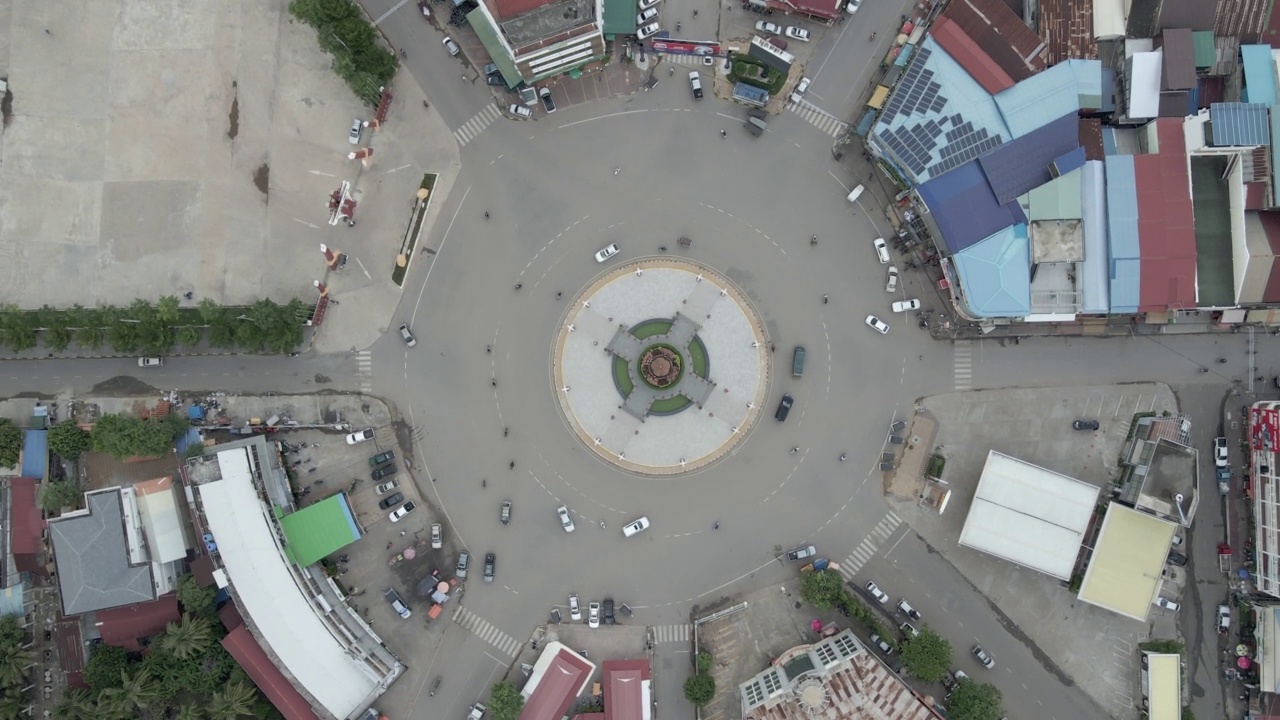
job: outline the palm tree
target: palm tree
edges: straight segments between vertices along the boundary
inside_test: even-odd
[[[0,695],[0,720],[20,720],[29,703],[20,687],[11,686],[4,689],[3,695]]]
[[[176,659],[184,661],[203,654],[211,647],[213,640],[213,634],[211,624],[207,619],[184,614],[180,623],[168,623],[163,641],[164,648],[172,654]]]
[[[127,671],[121,671],[122,683],[121,688],[114,688],[103,692],[101,696],[105,700],[108,696],[108,692],[112,692],[112,697],[118,700],[120,705],[131,712],[134,708],[143,709],[158,695],[157,681],[145,670],[140,670],[131,676]]]
[[[73,689],[66,693],[56,709],[56,715],[61,720],[94,720],[100,716],[95,703],[87,690],[81,689]]]
[[[6,686],[13,685],[21,685],[27,673],[27,669],[31,664],[31,653],[16,643],[0,645],[0,685]]]
[[[214,693],[209,704],[209,717],[213,720],[235,720],[238,716],[249,714],[254,696],[254,690],[238,682],[234,682],[226,686],[224,690]]]
[[[203,720],[204,715],[200,707],[193,705],[183,705],[173,720]]]

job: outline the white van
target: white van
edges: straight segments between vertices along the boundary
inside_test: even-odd
[[[848,194],[847,199],[850,203],[856,202],[859,197],[864,191],[864,186],[860,184]]]

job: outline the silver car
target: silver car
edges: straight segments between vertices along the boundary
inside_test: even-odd
[[[567,532],[573,532],[575,528],[571,515],[567,509],[567,507],[563,505],[556,509],[563,528]]]
[[[572,621],[580,622],[582,618],[580,603],[579,598],[577,594],[571,594],[568,599],[570,616]]]
[[[588,624],[589,628],[595,629],[599,627],[600,623],[600,603],[596,602],[590,602],[588,608]]]

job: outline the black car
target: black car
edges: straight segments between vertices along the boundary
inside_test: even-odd
[[[607,625],[615,624],[615,610],[614,599],[606,597],[603,601],[603,623]]]
[[[397,466],[393,463],[389,463],[374,469],[371,473],[371,478],[375,481],[380,480],[385,477],[393,475],[397,472]]]
[[[1088,419],[1084,420],[1077,420],[1073,422],[1073,429],[1081,431],[1095,431],[1099,429],[1100,425],[1098,421],[1093,419]]]
[[[780,421],[785,421],[794,402],[792,395],[784,394],[781,399],[780,403],[775,414],[775,420]]]
[[[1168,562],[1178,566],[1186,566],[1188,559],[1185,555],[1176,551],[1171,551],[1168,556],[1167,560]]]
[[[368,462],[371,467],[377,467],[392,460],[395,456],[394,451],[389,450],[387,451],[369,458]]]
[[[486,75],[485,79],[488,86],[505,86],[506,82],[501,74],[493,74],[489,75]]]
[[[494,577],[496,558],[494,553],[487,553],[485,556],[485,560],[483,574],[485,582],[492,582]]]
[[[381,509],[387,509],[401,503],[404,499],[402,493],[397,492],[382,500],[379,504]]]

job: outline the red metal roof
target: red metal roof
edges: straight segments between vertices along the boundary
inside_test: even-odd
[[[1046,44],[1046,64],[1051,66],[1067,59],[1096,59],[1097,47],[1093,30],[1093,3],[1074,0],[1042,0],[1039,6],[1040,12],[1039,25]]]
[[[82,673],[85,666],[85,648],[82,637],[78,616],[70,617],[61,616],[56,622],[54,628],[54,640],[58,648],[58,658],[61,671],[70,678],[74,674]]]
[[[310,704],[292,685],[271,661],[244,625],[229,633],[222,643],[263,693],[287,720],[319,720],[319,716],[315,713]]]
[[[245,623],[234,602],[226,602],[222,607],[218,609],[217,614],[225,629],[229,631],[234,630],[244,625]]]
[[[582,686],[591,670],[591,666],[575,653],[566,648],[560,650],[552,660],[525,704],[518,720],[561,720],[575,700]]]
[[[1047,68],[1045,57],[1046,43],[1000,0],[952,0],[941,15],[958,24],[961,31],[968,36],[1015,81],[1024,79]]]
[[[630,660],[608,661],[603,664],[604,702],[604,720],[641,720],[645,717],[646,707],[646,695],[644,691],[644,685],[650,682],[650,665],[646,659]],[[652,698],[652,689],[648,696]]]
[[[1266,239],[1271,250],[1271,269],[1262,296],[1262,302],[1280,302],[1280,263],[1275,262],[1274,258],[1280,255],[1280,211],[1264,211],[1259,213],[1259,217]],[[1256,258],[1256,261],[1263,261],[1265,258]]]
[[[1180,119],[1158,119],[1156,123],[1159,153],[1134,156],[1135,176],[1137,189],[1139,245],[1141,254],[1141,271],[1139,308],[1143,313],[1195,307],[1196,254],[1193,215],[1185,146]]]
[[[974,40],[964,33],[956,23],[944,16],[939,17],[929,32],[933,38],[984,90],[993,95],[1014,85],[1016,81],[982,50]]]
[[[152,636],[164,630],[169,622],[178,622],[181,618],[176,594],[168,594],[153,601],[123,606],[100,611],[95,614],[95,621],[104,643],[122,647],[135,652],[140,650],[138,639]]]
[[[45,570],[41,558],[43,551],[43,532],[45,525],[41,510],[36,502],[38,480],[31,478],[12,478],[10,482],[10,542],[17,570],[45,575]]]
[[[846,0],[771,0],[768,4],[771,9],[779,9],[789,12],[797,12],[830,20],[841,17]]]

